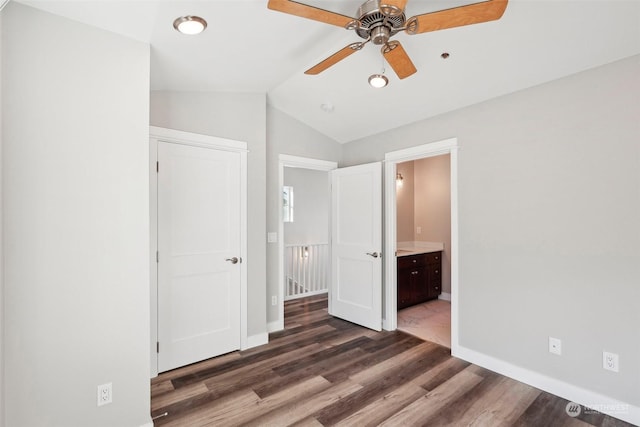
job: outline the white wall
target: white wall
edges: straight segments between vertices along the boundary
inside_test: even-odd
[[[280,195],[281,191],[278,187],[279,161],[279,154],[285,154],[302,157],[338,162],[341,154],[341,145],[282,112],[269,106],[267,112],[267,231],[277,232],[280,204]],[[268,282],[267,293],[269,302],[272,296],[277,296],[280,283],[278,275],[278,243],[269,243],[267,249],[267,278]],[[280,320],[277,306],[269,305],[267,312],[267,317],[269,324],[275,324]]]
[[[266,100],[264,94],[205,93],[151,91],[151,125],[190,132],[239,140],[247,142],[249,152],[248,157],[248,257],[247,261],[248,277],[248,337],[266,335],[266,236],[265,219],[266,215],[265,198],[266,164]]]
[[[294,221],[284,223],[284,238],[286,244],[298,244],[329,243],[329,220],[330,206],[329,177],[328,172],[297,168],[286,167],[284,171],[284,185],[294,187]]]
[[[459,144],[460,316],[460,345],[515,366],[635,405],[640,405],[640,342],[638,338],[640,287],[640,165],[640,55],[624,60],[344,145],[342,162],[346,165],[381,160],[386,152],[457,136]],[[602,370],[602,350],[620,354],[620,374]],[[548,336],[562,339],[563,356],[559,357],[548,353]]]
[[[149,46],[12,2],[3,10],[2,57],[3,166],[2,173],[4,202],[5,294],[5,423],[9,426],[139,426],[149,422],[149,274],[147,269],[149,232],[148,189],[148,118]],[[113,404],[97,408],[97,385],[113,382]]]

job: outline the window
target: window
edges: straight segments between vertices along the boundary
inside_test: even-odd
[[[292,186],[283,186],[283,222],[294,222],[294,194]]]

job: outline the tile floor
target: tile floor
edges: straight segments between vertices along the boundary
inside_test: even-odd
[[[424,340],[433,342],[451,348],[451,305],[449,301],[439,300],[433,300],[427,302],[403,309],[398,312],[398,330],[408,333]]]

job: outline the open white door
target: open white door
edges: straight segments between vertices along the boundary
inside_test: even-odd
[[[382,323],[382,259],[382,191],[381,162],[339,169],[331,171],[332,187],[332,276],[330,291],[329,314],[380,332]]]
[[[240,153],[164,142],[158,142],[158,247],[159,251],[158,274],[158,371],[162,372],[241,348],[241,157]]]

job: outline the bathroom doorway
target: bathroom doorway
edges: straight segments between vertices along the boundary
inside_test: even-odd
[[[437,298],[430,298],[438,304],[448,303],[450,308],[450,346],[452,354],[456,354],[458,347],[458,187],[458,149],[456,137],[445,140],[387,153],[385,157],[385,253],[392,255],[385,258],[384,326],[385,330],[395,330],[398,326],[398,260],[395,255],[398,249],[423,249],[430,244],[440,244],[444,256],[448,258],[444,264],[450,268],[447,273],[440,271],[441,277],[447,275],[447,289],[441,289]],[[440,156],[448,156],[449,172],[450,222],[449,229],[449,237],[450,241],[448,245],[445,237],[431,237],[427,240],[425,225],[412,223],[408,226],[402,214],[398,214],[397,203],[399,171],[403,178],[402,186],[408,185],[402,172],[401,164]],[[434,259],[424,261],[433,264]],[[415,169],[412,174],[415,183]],[[414,199],[414,216],[415,214],[415,197]],[[421,227],[419,235],[417,226]],[[446,157],[442,157],[443,162]]]
[[[397,222],[396,235],[397,241],[396,252],[398,271],[397,280],[398,298],[397,329],[417,337],[451,348],[451,215],[450,154],[443,154],[396,164],[396,204]]]

